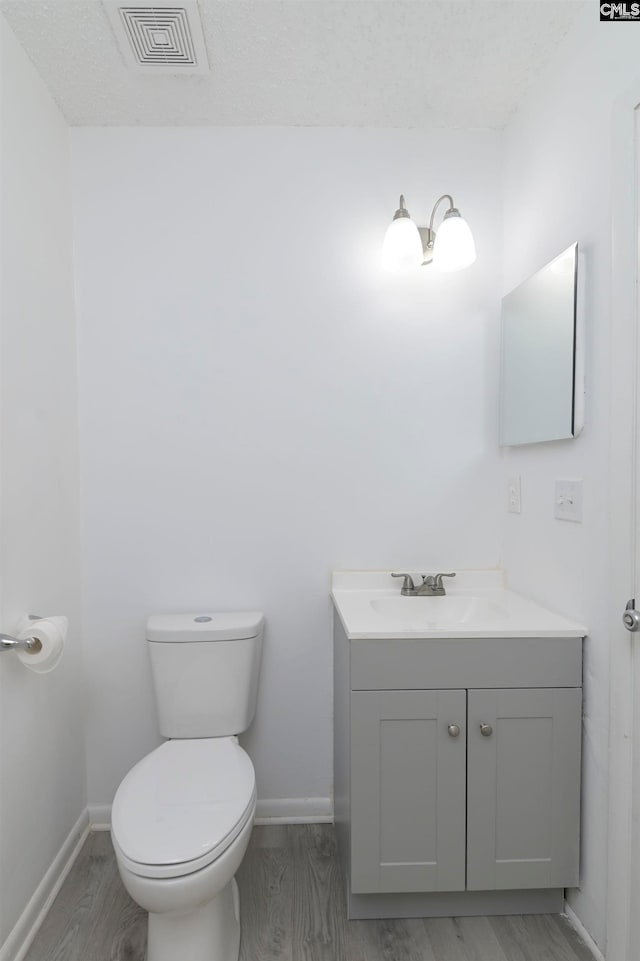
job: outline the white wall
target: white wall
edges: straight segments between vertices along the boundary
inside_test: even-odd
[[[268,623],[257,720],[245,741],[256,764],[260,799],[329,798],[331,779],[331,647],[329,575],[332,568],[422,567],[426,570],[494,566],[499,559],[499,462],[496,415],[500,235],[501,136],[487,133],[278,129],[77,129],[73,131],[74,212],[80,345],[83,514],[86,587],[86,653],[90,680],[89,797],[93,804],[108,804],[122,775],[158,741],[144,639],[145,619],[154,611],[263,608]],[[378,266],[381,241],[402,189],[417,220],[424,223],[439,192],[450,191],[475,230],[479,262],[463,275],[438,275],[426,269],[414,278],[384,278]]]
[[[38,675],[26,670],[11,653],[0,656],[0,949],[86,805],[85,766],[80,650],[79,541],[76,368],[72,267],[71,214],[68,128],[9,28],[0,16],[1,92],[0,405],[0,630],[11,633],[24,613],[65,613],[71,619],[66,655],[54,674]]]
[[[503,476],[522,474],[522,514],[504,516],[504,563],[512,587],[586,623],[590,633],[585,645],[585,687],[582,876],[581,889],[570,893],[569,903],[602,949],[605,944],[607,833],[609,625],[612,605],[620,612],[626,599],[609,583],[608,502],[611,215],[610,186],[617,173],[612,151],[612,111],[614,103],[637,77],[640,100],[640,70],[636,32],[624,28],[616,31],[600,24],[589,4],[577,26],[566,39],[554,66],[512,123],[506,139],[504,211],[504,291],[510,289],[576,239],[586,255],[587,314],[586,427],[580,439],[511,449],[504,453]],[[554,479],[584,478],[584,519],[581,525],[553,520]]]

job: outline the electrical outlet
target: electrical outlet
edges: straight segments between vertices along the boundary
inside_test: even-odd
[[[518,514],[521,513],[521,479],[520,475],[513,475],[508,478],[507,489],[507,512]]]
[[[554,503],[554,515],[556,519],[581,523],[582,517],[583,483],[581,479],[576,480],[556,480],[555,484]]]

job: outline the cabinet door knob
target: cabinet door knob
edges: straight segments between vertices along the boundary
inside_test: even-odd
[[[480,723],[480,731],[483,737],[489,737],[493,734],[493,729],[491,725],[484,723]]]
[[[457,738],[460,733],[460,727],[455,724],[450,724],[448,727],[448,731],[449,735],[453,738]]]

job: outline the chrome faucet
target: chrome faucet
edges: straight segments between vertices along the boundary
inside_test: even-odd
[[[456,577],[455,571],[451,573],[439,573],[432,575],[422,576],[423,584],[415,590],[417,595],[434,596],[444,596],[446,593],[443,582],[443,577]]]
[[[455,573],[440,573],[433,575],[421,575],[422,579],[422,584],[416,587],[411,575],[406,573],[392,573],[391,577],[400,577],[404,578],[401,590],[401,595],[406,596],[445,596],[446,593],[443,582],[443,577],[456,577]]]

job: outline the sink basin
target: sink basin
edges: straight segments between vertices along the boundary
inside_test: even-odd
[[[352,571],[334,572],[332,576],[332,597],[336,612],[349,640],[404,639],[426,640],[450,638],[523,638],[539,638],[584,637],[587,632],[585,627],[541,607],[529,599],[505,588],[503,572],[497,570],[484,571],[456,571],[456,581],[447,585],[447,594],[443,596],[402,596],[389,571]],[[405,567],[416,582],[419,574]]]
[[[441,627],[448,627],[486,620],[489,615],[492,619],[508,617],[507,612],[488,598],[479,596],[467,595],[462,596],[446,595],[437,597],[430,596],[404,597],[400,596],[377,598],[370,601],[370,606],[377,614],[386,619],[391,619],[404,629],[411,629],[424,627],[432,630]]]

